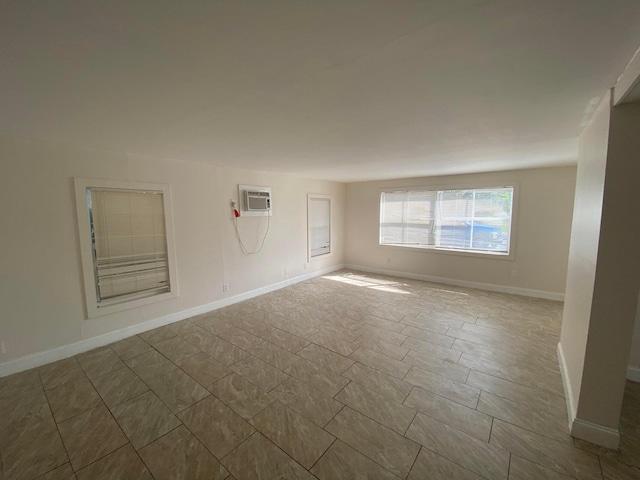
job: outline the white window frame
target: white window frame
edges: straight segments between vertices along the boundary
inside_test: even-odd
[[[323,194],[308,194],[307,197],[307,260],[309,263],[333,256],[333,203],[331,195]],[[314,199],[319,200],[329,200],[329,252],[318,255],[311,256],[311,203]]]
[[[511,182],[507,182],[493,183],[453,184],[418,186],[400,186],[379,188],[380,194],[378,198],[378,209],[379,217],[378,228],[378,244],[383,247],[391,248],[410,249],[427,253],[464,256],[480,258],[488,258],[500,260],[515,260],[516,256],[517,234],[517,220],[518,214],[519,192],[520,187],[519,182],[515,181]],[[513,188],[511,212],[511,224],[509,240],[508,253],[448,248],[424,245],[400,244],[387,244],[381,243],[381,223],[382,217],[381,202],[382,194],[386,192],[415,191],[471,190],[476,189],[499,189],[502,188]]]
[[[174,232],[172,216],[171,189],[168,184],[151,183],[90,179],[74,177],[79,236],[82,264],[82,269],[87,318],[90,319],[123,311],[158,302],[167,300],[178,296],[178,287],[175,255]],[[91,188],[98,188],[147,191],[157,191],[162,192],[163,198],[169,275],[170,291],[163,293],[146,297],[114,302],[99,302],[94,267],[94,259],[87,199],[87,190]]]

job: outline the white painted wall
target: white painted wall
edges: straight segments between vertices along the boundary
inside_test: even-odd
[[[571,420],[575,417],[581,383],[593,290],[595,279],[597,254],[600,230],[607,149],[608,143],[610,112],[610,95],[607,94],[587,126],[581,135],[573,217],[562,327],[560,344],[566,372],[565,385],[569,398]]]
[[[347,210],[345,259],[347,264],[382,270],[443,278],[455,281],[499,286],[518,293],[547,294],[560,299],[564,291],[576,171],[574,167],[561,167],[463,175],[355,183],[347,184]],[[380,192],[390,188],[425,188],[489,186],[515,184],[518,192],[518,206],[514,216],[516,223],[514,232],[515,238],[513,258],[472,256],[446,252],[379,245],[379,210]]]
[[[610,107],[606,97],[589,126],[582,134],[578,171],[575,209],[569,261],[567,288],[560,347],[564,360],[565,387],[571,400],[570,423],[573,436],[611,448],[617,448],[619,439],[618,426],[638,305],[638,292],[640,288],[640,245],[637,239],[640,234],[640,199],[637,194],[637,182],[640,177],[640,164],[637,160],[640,149],[640,103]]]
[[[40,142],[0,138],[0,212],[2,265],[0,269],[0,338],[5,344],[6,354],[0,356],[0,365],[23,356],[60,347],[203,305],[285,280],[283,267],[290,278],[344,263],[343,252],[345,184],[162,159],[140,157],[112,151],[82,149]],[[74,176],[92,178],[168,183],[172,191],[179,297],[132,310],[89,320],[85,317],[73,181]],[[273,188],[273,215],[263,253],[253,256],[242,255],[234,234],[229,200],[237,197],[237,183],[268,185]],[[306,193],[331,194],[334,204],[334,251],[330,257],[306,265]],[[249,247],[254,244],[258,218],[243,218],[239,221]],[[222,294],[222,283],[230,284],[229,292]]]
[[[595,281],[581,392],[577,412],[577,418],[617,430],[622,402],[640,287],[640,214],[640,198],[637,193],[637,183],[640,178],[640,164],[638,157],[640,150],[640,103],[612,107],[611,113],[602,216]]]

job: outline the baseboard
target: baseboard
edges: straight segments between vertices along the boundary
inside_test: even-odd
[[[615,450],[619,447],[620,435],[618,430],[607,427],[577,418],[577,413],[576,406],[573,401],[572,389],[562,345],[558,343],[557,350],[565,397],[567,404],[569,431],[572,436],[591,443]]]
[[[530,297],[539,298],[557,301],[564,301],[564,294],[560,293],[509,286],[467,281],[449,278],[418,274],[363,266],[351,264],[346,264],[345,268],[380,274],[388,275],[403,278],[426,281],[444,284],[497,292],[520,295]]]
[[[628,380],[636,382],[640,382],[640,367],[630,366],[629,366],[627,370],[627,380]]]
[[[565,397],[567,405],[568,421],[569,430],[571,431],[576,415],[576,409],[573,400],[572,389],[562,345],[561,343],[558,343],[557,348],[557,353]]]
[[[17,358],[6,363],[0,364],[0,378],[82,353],[153,329],[237,303],[316,277],[324,275],[344,268],[343,264],[315,271],[250,291],[178,312],[163,316],[128,327],[50,350]]]
[[[596,424],[576,418],[573,422],[570,432],[572,436],[600,446],[614,450],[617,450],[620,442],[620,434],[618,430]]]

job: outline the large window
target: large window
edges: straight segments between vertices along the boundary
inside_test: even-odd
[[[88,316],[93,317],[175,296],[175,281],[172,251],[172,238],[167,234],[173,230],[168,228],[171,218],[170,213],[169,190],[167,185],[97,181],[76,179],[76,189]]]
[[[380,210],[380,244],[478,252],[502,255],[509,255],[510,245],[514,188],[510,187],[494,188],[431,190],[391,191],[381,193]]]

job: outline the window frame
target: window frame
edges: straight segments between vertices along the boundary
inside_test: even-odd
[[[74,183],[76,198],[76,205],[85,301],[87,319],[91,319],[136,308],[158,302],[178,297],[178,286],[175,254],[174,231],[172,215],[171,189],[169,184],[80,178],[74,177]],[[165,235],[167,247],[167,263],[169,272],[169,292],[128,300],[99,302],[98,297],[89,212],[89,208],[87,200],[87,191],[91,188],[137,191],[155,191],[162,192],[163,198],[165,229]]]
[[[315,194],[309,193],[307,196],[307,262],[309,263],[328,258],[333,256],[334,251],[333,232],[333,203],[331,195],[323,194]],[[311,256],[311,203],[313,199],[325,200],[329,200],[329,237],[330,251],[319,255]]]
[[[408,249],[419,252],[480,258],[502,260],[515,260],[516,256],[519,195],[520,185],[518,181],[506,181],[504,182],[451,184],[401,186],[389,186],[379,188],[378,205],[378,245],[382,247]],[[430,191],[434,192],[448,190],[500,189],[503,188],[513,188],[511,212],[511,224],[508,248],[508,253],[459,249],[423,245],[405,244],[387,244],[381,243],[382,197],[383,193],[406,191]]]

